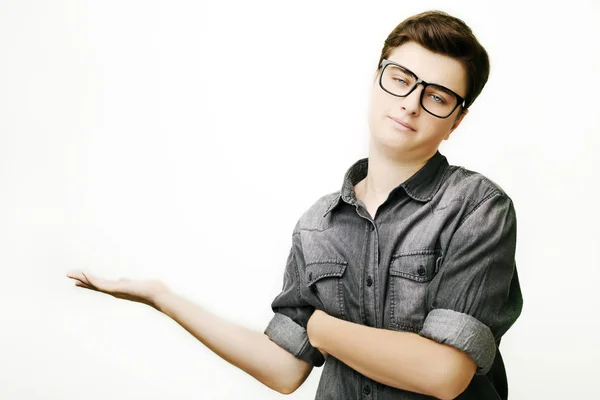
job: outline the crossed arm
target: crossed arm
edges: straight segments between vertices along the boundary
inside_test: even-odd
[[[415,333],[395,331],[370,327],[335,318],[320,310],[315,310],[308,323],[307,334],[312,345],[322,351],[335,357],[360,373],[378,382],[394,387],[433,396],[442,399],[453,399],[466,389],[476,370],[476,363],[465,353],[449,345],[441,344]]]
[[[421,332],[415,333],[369,327],[333,317],[317,309],[307,321],[306,332],[312,346],[337,358],[356,371],[382,384],[443,399],[453,399],[467,388],[475,373],[483,374],[488,371],[494,360],[497,339],[503,335],[519,316],[523,302],[514,258],[516,242],[516,220],[514,207],[510,198],[499,193],[493,193],[482,200],[464,220],[455,233],[446,251],[445,259],[438,273],[428,286],[427,306],[430,311]]]

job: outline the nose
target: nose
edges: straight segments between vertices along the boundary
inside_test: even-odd
[[[420,100],[421,94],[424,89],[423,85],[419,84],[417,86],[408,96],[401,98],[401,108],[406,111],[407,114],[418,115],[421,109]]]

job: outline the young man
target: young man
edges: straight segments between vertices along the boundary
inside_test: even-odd
[[[434,397],[445,399],[507,399],[506,375],[498,346],[502,336],[521,314],[522,300],[514,258],[516,243],[516,216],[512,200],[498,185],[477,172],[449,164],[437,148],[458,127],[488,79],[489,65],[487,54],[464,22],[437,11],[417,15],[401,23],[387,38],[375,76],[369,112],[370,139],[369,156],[354,163],[346,172],[341,189],[318,200],[300,219],[295,228],[284,288],[272,305],[276,314],[266,331],[270,338],[298,357],[316,366],[324,363],[321,354],[330,354],[324,369],[316,398],[414,399]]]
[[[369,117],[370,137],[369,156],[355,162],[346,172],[340,190],[321,197],[297,221],[284,275],[283,289],[271,304],[275,314],[263,335],[225,321],[182,298],[158,282],[106,281],[79,272],[67,275],[79,281],[76,285],[147,303],[170,316],[221,357],[275,390],[289,394],[302,384],[314,366],[325,365],[315,399],[456,399],[507,399],[506,375],[498,347],[502,336],[517,319],[523,306],[514,257],[516,244],[516,213],[510,197],[496,184],[477,172],[449,164],[437,148],[459,125],[487,81],[489,66],[487,54],[465,23],[442,12],[426,12],[399,23],[386,40],[374,78]]]

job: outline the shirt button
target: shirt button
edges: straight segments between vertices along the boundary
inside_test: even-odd
[[[426,272],[426,271],[423,265],[420,265],[417,272],[418,272],[419,276],[424,276]]]
[[[370,389],[369,385],[365,385],[363,389],[363,393],[367,395],[370,394],[371,389]]]
[[[368,276],[366,282],[368,287],[370,287],[372,285],[373,281],[371,276]]]

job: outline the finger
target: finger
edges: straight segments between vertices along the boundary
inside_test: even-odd
[[[120,292],[127,292],[127,287],[131,280],[126,278],[122,278],[117,281],[113,280],[109,280],[100,278],[94,275],[89,272],[83,272],[87,282],[85,282],[101,291],[106,292],[112,294]]]
[[[68,277],[76,282],[86,283],[82,280],[82,278],[72,276],[70,277]]]
[[[76,282],[75,285],[86,289],[94,291],[98,291],[97,289],[80,282]]]
[[[83,275],[85,279],[83,282],[87,284],[100,290],[110,290],[111,282],[107,280],[97,277],[89,272],[82,272]]]
[[[91,287],[93,287],[89,285],[84,282],[80,281],[76,280],[78,281],[75,281],[75,286],[80,286]]]
[[[77,280],[88,285],[93,286],[94,286],[83,271],[72,271],[68,273],[67,272],[67,277],[71,278],[72,279]],[[88,271],[87,273],[89,277],[91,275]]]
[[[83,273],[82,275],[81,271],[70,271],[66,273],[66,276],[72,279],[82,279],[83,277]]]

